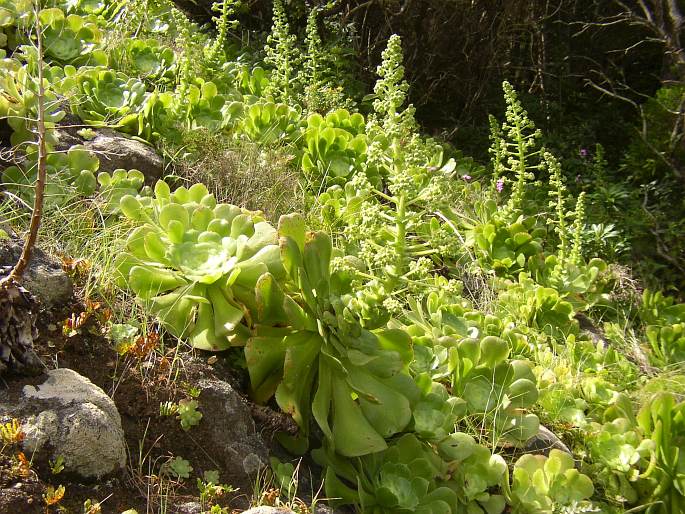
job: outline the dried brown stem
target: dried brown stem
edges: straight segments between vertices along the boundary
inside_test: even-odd
[[[28,235],[24,243],[21,255],[9,274],[0,281],[0,290],[8,287],[14,283],[19,282],[30,260],[33,248],[35,246],[42,217],[44,194],[46,179],[46,162],[47,156],[45,114],[45,93],[44,86],[42,32],[39,16],[39,10],[38,5],[35,10],[38,57],[38,92],[37,101],[38,117],[37,126],[38,148],[38,174],[35,189],[35,197]]]

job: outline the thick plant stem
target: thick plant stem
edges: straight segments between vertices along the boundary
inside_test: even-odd
[[[394,289],[397,281],[404,273],[406,248],[405,249],[406,241],[405,242],[406,234],[406,193],[400,193],[396,206],[396,230],[394,246],[396,257],[391,284],[390,290]]]
[[[35,189],[35,197],[28,235],[24,243],[21,255],[9,274],[0,281],[0,290],[20,281],[30,260],[33,248],[36,242],[42,217],[44,193],[46,180],[46,163],[47,153],[45,119],[45,97],[42,55],[43,57],[42,32],[38,13],[36,9],[36,27],[38,58],[38,107],[37,133],[38,141],[38,174]]]

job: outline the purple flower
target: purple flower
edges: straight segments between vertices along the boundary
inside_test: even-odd
[[[588,155],[588,150],[585,148],[581,148],[579,152],[579,153],[582,158],[586,158]]]
[[[501,178],[497,180],[496,184],[496,188],[497,192],[501,193],[503,191],[504,187],[504,180],[505,179]]]
[[[462,177],[463,180],[467,181],[467,182],[471,180],[473,178],[470,175],[466,174],[465,173]]]

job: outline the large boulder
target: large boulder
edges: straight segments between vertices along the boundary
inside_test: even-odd
[[[126,462],[126,445],[119,414],[112,399],[101,389],[71,369],[55,369],[48,371],[45,380],[34,385],[13,382],[7,390],[0,390],[0,422],[15,418],[21,422],[25,437],[23,442],[24,452],[28,455],[35,455],[38,461],[56,460],[61,455],[66,471],[85,479],[96,479],[115,474],[124,469]]]
[[[96,154],[100,161],[99,171],[112,172],[118,169],[136,169],[142,172],[146,179],[146,183],[151,184],[162,177],[164,169],[164,161],[152,147],[138,140],[133,139],[110,129],[97,129],[95,138],[82,142],[85,147]]]
[[[43,308],[49,310],[66,304],[71,300],[73,293],[73,284],[69,277],[64,271],[58,260],[52,257],[38,247],[34,247],[28,267],[22,277],[22,285],[39,300]],[[15,238],[0,238],[0,267],[7,266],[13,266],[17,261],[22,251],[23,241]]]
[[[127,170],[136,169],[142,172],[148,184],[152,184],[163,175],[164,167],[164,162],[161,156],[149,145],[138,139],[134,139],[126,135],[111,129],[90,127],[96,136],[88,139],[84,138],[79,132],[84,126],[78,117],[70,114],[59,124],[55,132],[58,139],[57,150],[64,151],[75,145],[82,145],[95,154],[99,160],[99,171],[112,172],[119,168]]]

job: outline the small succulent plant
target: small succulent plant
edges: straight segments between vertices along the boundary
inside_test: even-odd
[[[307,175],[325,183],[332,183],[336,180],[345,180],[356,170],[361,170],[361,164],[365,160],[367,148],[367,140],[364,132],[365,122],[363,116],[357,113],[351,115],[346,111],[341,109],[328,114],[325,118],[318,114],[313,114],[308,117],[304,135],[305,144],[302,157],[302,169]]]
[[[118,169],[111,173],[105,172],[98,174],[97,179],[99,186],[99,190],[98,201],[100,199],[101,209],[108,214],[115,214],[120,212],[120,203],[122,198],[127,195],[135,196],[140,195],[145,196],[149,196],[151,192],[149,187],[144,187],[145,176],[138,170],[130,170]]]
[[[83,121],[96,126],[110,125],[117,126],[124,126],[133,122],[137,126],[138,114],[143,108],[147,96],[145,84],[138,79],[130,78],[122,73],[103,68],[93,68],[83,71],[73,72],[71,77],[76,91],[72,100],[72,109]]]
[[[39,16],[43,28],[44,46],[46,55],[63,63],[68,63],[77,65],[92,64],[107,65],[107,55],[97,48],[101,35],[95,19],[74,14],[67,15],[59,8],[48,8],[40,11]]]
[[[83,196],[91,196],[95,191],[96,185],[95,173],[99,167],[99,160],[83,146],[74,145],[65,153],[52,153],[46,158],[47,174],[48,179],[45,191],[45,201],[48,206],[62,205],[66,202],[75,194]],[[37,154],[33,153],[26,157],[25,163],[21,166],[12,166],[6,169],[2,176],[3,186],[16,194],[28,203],[32,203],[34,195],[34,186],[37,176]]]
[[[285,104],[261,100],[245,106],[243,117],[238,127],[238,132],[248,139],[266,145],[274,144],[285,140],[296,132],[300,123],[300,109],[291,107]]]
[[[513,482],[508,492],[511,505],[514,513],[521,513],[552,514],[554,510],[564,506],[574,506],[589,498],[594,492],[593,484],[590,478],[576,470],[573,458],[569,454],[553,448],[548,456],[526,454],[519,458],[514,465],[513,476]]]

